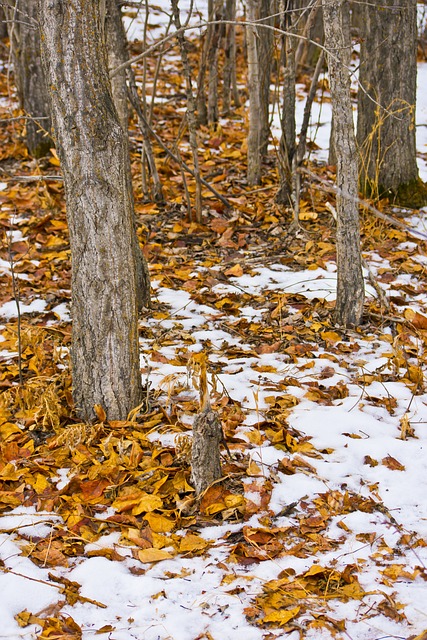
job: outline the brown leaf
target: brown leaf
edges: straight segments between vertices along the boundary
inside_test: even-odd
[[[422,330],[427,330],[427,316],[424,315],[408,307],[404,312],[404,316],[407,321],[411,323],[414,328]]]
[[[389,456],[386,457],[382,459],[382,464],[384,465],[391,470],[396,470],[403,471],[405,470],[405,466],[403,465],[397,460],[393,457],[389,455]]]

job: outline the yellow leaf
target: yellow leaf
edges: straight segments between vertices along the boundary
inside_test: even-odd
[[[33,617],[32,613],[26,610],[24,610],[15,615],[14,618],[18,624],[21,628],[28,626],[31,622],[31,618]]]
[[[181,539],[179,547],[179,551],[182,553],[194,551],[198,551],[206,549],[212,542],[206,540],[199,536],[193,534],[189,534]]]
[[[30,478],[28,482],[29,482],[37,494],[42,494],[49,485],[47,478],[43,475],[39,473],[38,472],[33,480],[33,482]]]
[[[173,530],[175,523],[174,521],[162,515],[153,513],[149,513],[144,516],[144,518],[148,523],[153,532],[158,533],[167,533]]]
[[[245,434],[251,443],[256,445],[260,445],[264,442],[265,438],[263,434],[259,431],[259,430],[256,429],[249,431]]]
[[[262,471],[260,467],[253,461],[255,460],[251,460],[246,471],[246,474],[250,476],[257,476],[262,475]]]
[[[132,515],[140,515],[141,513],[145,513],[150,512],[163,507],[163,503],[162,499],[158,496],[150,494],[145,494],[141,499],[137,505],[132,509]]]
[[[112,506],[116,511],[121,512],[131,511],[132,515],[139,515],[142,513],[150,512],[156,509],[162,508],[163,502],[159,496],[153,495],[142,491],[134,492],[120,496],[113,502]]]
[[[304,578],[305,577],[316,575],[320,573],[324,573],[327,572],[327,569],[319,565],[314,565],[304,574]]]
[[[206,515],[213,515],[220,512],[226,508],[224,502],[215,502],[206,507],[205,510]]]
[[[313,211],[301,211],[299,214],[299,220],[305,221],[308,220],[316,220],[318,217],[318,213]]]
[[[0,435],[2,440],[6,441],[12,436],[17,433],[21,433],[21,430],[17,425],[12,423],[7,422],[0,426]]]
[[[95,404],[94,407],[94,411],[98,418],[100,422],[105,422],[107,417],[104,409],[101,405],[97,404]]]
[[[333,343],[340,342],[342,338],[341,337],[337,332],[331,331],[321,332],[321,336],[324,341],[327,342]]]
[[[143,549],[138,551],[138,557],[141,562],[146,563],[158,562],[164,560],[173,558],[173,556],[168,552],[162,549],[149,548]]]
[[[230,494],[225,496],[224,501],[227,508],[235,508],[244,505],[245,501],[245,499],[242,495],[238,495]]]
[[[232,268],[228,269],[223,273],[228,276],[232,276],[239,277],[243,275],[243,270],[240,264],[235,264]]]
[[[273,611],[264,617],[261,622],[265,623],[269,622],[272,623],[276,623],[283,626],[289,622],[289,621],[297,616],[300,610],[300,607],[296,607],[292,609],[281,609],[277,611]]]

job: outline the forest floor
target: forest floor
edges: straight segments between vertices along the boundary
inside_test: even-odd
[[[427,639],[427,401],[425,344],[427,340],[426,212],[399,211],[383,201],[376,206],[396,220],[393,225],[362,209],[361,224],[367,295],[363,325],[355,330],[340,330],[333,320],[336,280],[334,221],[329,209],[335,198],[315,177],[305,182],[297,230],[291,231],[292,214],[275,203],[277,177],[273,151],[259,189],[246,186],[246,111],[241,107],[214,129],[200,129],[202,175],[232,202],[230,210],[205,190],[203,225],[188,220],[180,170],[155,146],[167,204],[160,208],[142,196],[140,182],[140,135],[132,122],[131,149],[140,235],[151,270],[153,305],[140,319],[141,368],[146,392],[144,403],[127,421],[107,422],[99,409],[99,421],[92,425],[80,424],[73,413],[68,355],[70,340],[70,257],[62,182],[39,177],[60,175],[56,155],[37,162],[26,155],[20,121],[8,121],[0,133],[0,227],[2,238],[0,261],[0,513],[0,638],[147,640],[254,640],[282,638],[373,640],[379,638]],[[198,507],[192,493],[189,462],[192,422],[198,411],[198,372],[202,354],[207,355],[211,400],[222,421],[227,446],[223,451],[222,467],[226,482],[209,487]],[[172,148],[185,110],[177,57],[171,51],[163,68],[154,115],[156,130]],[[0,118],[20,116],[4,67],[0,76]],[[333,186],[333,168],[313,161],[311,173]],[[183,158],[190,163],[185,135],[179,147]]]

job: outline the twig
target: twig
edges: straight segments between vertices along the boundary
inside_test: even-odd
[[[245,27],[246,26],[255,26],[267,29],[275,33],[293,37],[297,39],[306,41],[307,43],[312,44],[329,55],[330,58],[337,58],[334,54],[323,45],[302,35],[301,35],[258,21],[253,22],[249,21],[223,20],[209,20],[200,22],[195,25],[185,25],[177,29],[157,42],[140,54],[123,63],[110,71],[110,77],[113,77],[122,70],[150,55],[159,47],[176,37],[181,36],[188,30],[197,30],[210,25],[229,25]],[[398,117],[373,98],[356,77],[358,86],[363,93],[377,106],[390,116]],[[348,66],[344,65],[351,76],[355,78],[355,71]]]
[[[148,123],[145,118],[143,118],[145,122],[147,128],[150,133],[162,148],[168,155],[171,159],[175,161],[178,165],[182,166],[188,173],[194,177],[195,175],[194,171],[182,160],[175,155],[166,145],[158,135]],[[229,209],[233,208],[232,204],[226,197],[221,194],[211,185],[203,178],[201,176],[200,179],[201,183],[209,190]]]
[[[363,198],[357,197],[354,200],[379,218],[383,220],[399,227],[410,233],[419,237],[422,239],[427,240],[427,234],[424,233],[388,215],[381,212],[367,201]],[[332,185],[325,179],[318,176],[314,173],[306,168],[300,167],[298,171],[307,175],[322,184],[323,188],[319,188],[319,189],[329,193],[338,194],[340,190],[336,187]],[[346,195],[347,199],[350,196]]]
[[[19,293],[19,288],[17,284],[14,267],[14,262],[12,252],[12,235],[10,231],[8,234],[8,252],[12,283],[12,294],[16,304],[17,310],[17,337],[18,359],[19,383],[23,385],[22,360],[22,350],[21,319],[21,315]]]

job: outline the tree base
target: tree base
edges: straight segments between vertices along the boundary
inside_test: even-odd
[[[420,178],[414,180],[402,185],[398,188],[397,192],[393,194],[393,202],[400,205],[400,206],[407,207],[414,209],[419,209],[427,205],[427,184],[423,182]]]
[[[416,178],[406,183],[402,184],[395,190],[379,185],[368,184],[368,182],[361,186],[361,191],[368,197],[375,199],[388,198],[391,204],[395,204],[404,207],[415,209],[419,209],[427,205],[427,183],[424,183],[420,178]]]

